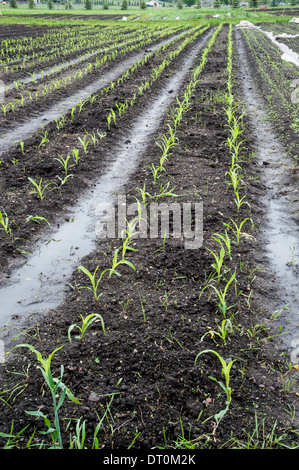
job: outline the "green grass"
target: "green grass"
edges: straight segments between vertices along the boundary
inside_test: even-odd
[[[209,22],[213,24],[218,24],[224,20],[235,24],[244,19],[248,20],[254,23],[259,22],[278,22],[289,21],[290,17],[278,16],[243,8],[235,9],[229,8],[207,9],[208,8],[197,9],[185,7],[181,10],[176,7],[150,8],[143,10],[139,7],[133,7],[129,6],[127,10],[122,10],[120,6],[116,5],[112,7],[110,6],[108,10],[104,10],[102,6],[95,6],[90,10],[86,10],[83,5],[77,5],[70,10],[66,10],[64,5],[54,5],[52,10],[48,9],[46,5],[36,5],[34,9],[29,9],[29,6],[15,9],[10,8],[8,4],[0,6],[3,16],[1,20],[1,24],[30,24],[30,25],[47,23],[48,26],[79,23],[82,24],[82,20],[68,19],[68,15],[74,15],[78,14],[86,16],[87,23],[93,23],[98,20],[87,17],[91,15],[112,15],[116,14],[120,15],[127,16],[129,20],[140,16],[140,21],[175,21],[179,16],[179,20],[186,21],[205,21],[207,15],[220,15],[220,18],[209,18]],[[44,14],[50,14],[53,18],[56,15],[64,15],[64,19],[59,18],[46,21],[43,17]],[[29,18],[19,17],[19,15],[36,15],[41,17]]]

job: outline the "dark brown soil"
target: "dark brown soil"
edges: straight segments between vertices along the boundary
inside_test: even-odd
[[[137,271],[127,266],[120,266],[120,276],[104,277],[100,286],[103,294],[97,307],[89,290],[77,288],[86,284],[86,276],[75,271],[65,302],[47,315],[30,337],[19,338],[20,342],[31,344],[46,357],[59,347],[52,359],[52,374],[58,378],[60,366],[64,366],[63,381],[80,401],[79,405],[66,399],[60,411],[64,448],[69,446],[69,434],[75,432],[75,419],[86,420],[86,448],[91,448],[94,431],[108,404],[109,412],[98,434],[100,447],[104,449],[140,449],[146,452],[155,446],[185,448],[183,435],[195,449],[215,449],[235,447],[279,447],[278,443],[265,437],[278,421],[274,436],[283,436],[283,443],[292,443],[293,436],[287,431],[293,420],[285,411],[292,401],[292,396],[282,392],[282,375],[288,371],[285,360],[276,352],[274,340],[265,338],[277,333],[274,326],[260,313],[264,306],[256,301],[271,284],[270,275],[254,279],[253,272],[260,253],[256,238],[263,210],[259,202],[264,189],[256,178],[259,170],[246,159],[251,152],[250,129],[246,128],[246,152],[244,166],[244,192],[252,210],[246,205],[237,213],[231,189],[227,184],[230,157],[225,141],[228,135],[223,98],[226,81],[227,29],[225,25],[212,51],[180,128],[179,142],[166,166],[167,173],[163,177],[180,195],[179,202],[204,202],[204,244],[199,250],[185,250],[183,240],[168,238],[164,246],[162,239],[136,239],[129,257]],[[12,421],[16,432],[29,425],[18,440],[17,447],[22,449],[36,428],[31,447],[41,442],[50,443],[50,438],[39,433],[46,430],[44,421],[25,414],[30,410],[40,410],[52,419],[53,411],[51,396],[36,365],[35,355],[25,348],[14,352],[1,370],[2,389],[12,390],[17,383],[21,384],[21,389],[1,394],[8,404],[2,403],[0,431],[9,432]],[[224,223],[229,223],[231,218],[240,223],[246,217],[251,217],[256,226],[253,230],[250,223],[244,226],[245,233],[238,247],[233,244],[231,261],[226,258],[226,265],[232,274],[236,269],[237,285],[228,293],[229,313],[234,327],[225,344],[214,333],[223,319],[217,308],[215,292],[211,289],[200,294],[213,270],[213,257],[208,249],[218,249],[212,238],[214,233],[223,233]],[[44,212],[49,218],[73,198],[75,189],[81,190],[92,182],[92,174],[101,172],[101,165],[96,168],[96,157],[104,162],[105,150],[111,148],[114,139],[126,132],[127,119],[120,128],[115,128],[104,143],[101,152],[91,156],[80,169],[80,174],[57,199],[54,191],[45,203]],[[144,185],[150,193],[154,190],[148,164],[160,162],[159,146],[151,145],[135,175],[125,189],[127,196],[137,196],[136,188]],[[232,400],[229,410],[217,426],[213,416],[225,407],[225,395],[219,383],[224,380],[219,359],[212,353],[202,354],[195,365],[196,354],[207,349],[215,350],[228,361],[234,360],[230,376]],[[114,249],[120,246],[120,241],[101,240],[95,252],[81,262],[91,273],[99,265],[99,272],[111,266]],[[68,342],[68,328],[73,324],[81,325],[80,314],[85,315],[98,312],[104,318],[106,333],[102,331],[100,322],[93,323],[84,336],[82,344],[72,333],[72,341]],[[256,430],[256,419],[267,430],[249,440],[247,436]],[[72,125],[83,126],[83,115],[78,117]],[[249,334],[257,324],[262,326],[256,335]],[[51,162],[48,170],[52,176],[57,170]],[[15,183],[19,189],[25,181],[25,176]],[[27,374],[19,377],[11,373],[24,370]],[[33,198],[27,212],[32,213],[35,207]],[[249,295],[252,289],[256,295],[251,304]],[[161,132],[168,131],[166,119]],[[90,118],[98,119],[100,115],[90,114]],[[176,197],[166,201],[177,202]]]

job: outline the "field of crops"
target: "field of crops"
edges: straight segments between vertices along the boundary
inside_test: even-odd
[[[209,16],[201,21],[95,21],[57,25],[6,22],[0,29],[0,79],[2,84],[0,106],[0,299],[0,377],[0,448],[136,450],[165,449],[177,450],[298,447],[298,346],[299,192],[298,188],[299,122],[298,24],[288,15],[254,24]],[[289,47],[285,56],[280,44]]]

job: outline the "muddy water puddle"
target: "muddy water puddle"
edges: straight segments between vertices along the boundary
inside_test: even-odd
[[[294,353],[294,346],[299,339],[299,229],[293,215],[292,198],[295,199],[297,188],[293,188],[288,185],[286,174],[289,169],[294,163],[287,155],[286,150],[281,145],[265,112],[265,105],[257,89],[247,60],[240,33],[236,31],[236,44],[240,67],[240,78],[243,88],[243,95],[246,102],[247,113],[251,122],[256,146],[255,158],[260,170],[259,175],[267,190],[265,196],[261,202],[266,212],[266,216],[260,228],[259,242],[265,251],[267,268],[273,273],[274,290],[273,299],[273,313],[276,317],[279,325],[283,327],[283,334],[277,337],[278,346],[289,353]]]
[[[96,240],[95,227],[100,225],[96,215],[98,205],[105,203],[113,204],[116,198],[116,194],[120,192],[130,177],[137,169],[138,165],[142,164],[142,156],[154,135],[158,130],[161,122],[180,89],[181,84],[188,73],[200,51],[212,34],[212,29],[185,57],[181,65],[168,81],[158,96],[152,99],[137,120],[131,124],[132,131],[120,142],[111,158],[112,163],[110,167],[97,183],[83,196],[69,214],[68,221],[61,224],[56,232],[48,232],[43,239],[39,241],[33,253],[24,265],[15,270],[0,290],[1,305],[0,316],[0,329],[5,330],[5,339],[9,336],[13,328],[25,321],[36,321],[43,314],[56,307],[63,301],[66,287],[74,270],[80,265],[80,260],[96,248]]]

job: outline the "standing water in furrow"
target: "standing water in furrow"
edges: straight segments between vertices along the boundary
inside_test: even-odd
[[[241,82],[243,89],[243,96],[246,102],[246,111],[251,124],[256,150],[256,161],[260,167],[259,176],[267,190],[262,202],[266,212],[265,220],[261,227],[259,241],[265,249],[266,259],[266,264],[272,272],[275,283],[275,296],[269,301],[273,306],[273,314],[281,312],[278,319],[283,328],[282,333],[277,341],[281,342],[281,347],[289,351],[294,350],[294,342],[299,343],[299,309],[298,286],[298,273],[294,262],[294,258],[299,248],[299,232],[298,227],[291,213],[288,198],[284,195],[285,181],[285,167],[292,163],[288,157],[286,149],[281,145],[265,110],[265,105],[256,87],[246,55],[240,32],[236,30],[236,46],[239,62]]]

